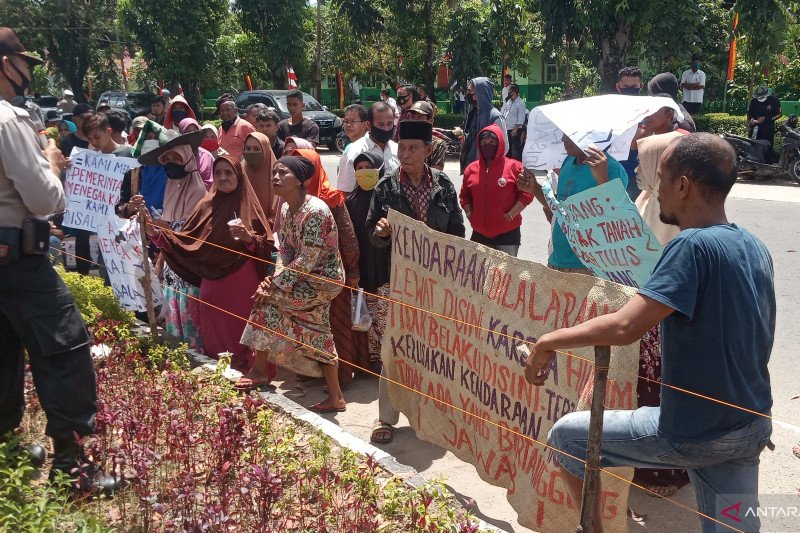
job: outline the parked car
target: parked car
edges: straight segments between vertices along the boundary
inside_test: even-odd
[[[58,107],[59,98],[55,96],[49,95],[41,95],[33,99],[34,103],[38,105],[41,111],[43,117],[46,117],[48,111],[58,111],[59,115],[62,113]]]
[[[125,112],[130,120],[138,116],[147,115],[150,111],[152,102],[156,95],[149,92],[108,91],[101,94],[97,102],[98,109],[102,106],[106,106]]]
[[[320,144],[325,145],[331,150],[337,150],[336,140],[338,135],[342,130],[342,123],[340,118],[330,112],[309,94],[303,93],[305,106],[303,113],[304,117],[314,121],[320,128]],[[252,104],[262,103],[275,110],[282,119],[290,117],[286,103],[287,90],[255,90],[241,92],[236,98],[235,103],[241,114]]]

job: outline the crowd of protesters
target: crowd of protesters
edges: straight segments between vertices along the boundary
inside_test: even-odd
[[[183,96],[159,95],[152,103],[150,115],[130,122],[112,109],[93,111],[66,90],[61,106],[72,118],[52,124],[49,134],[60,141],[61,160],[52,170],[64,170],[74,149],[88,149],[119,157],[136,157],[142,165],[126,174],[115,210],[120,217],[143,215],[164,297],[161,313],[168,333],[212,357],[230,353],[232,367],[243,374],[234,386],[245,391],[268,385],[284,367],[300,382],[323,378],[328,397],[311,408],[324,413],[346,411],[346,387],[362,369],[381,373],[381,343],[387,319],[392,233],[389,209],[414,218],[436,231],[464,238],[469,224],[472,241],[514,257],[520,249],[523,211],[536,199],[547,222],[553,218],[536,175],[522,164],[526,136],[537,127],[527,123],[528,109],[512,76],[504,76],[500,110],[494,104],[494,82],[479,76],[466,83],[464,137],[460,152],[460,191],[446,173],[447,139],[434,129],[438,105],[423,85],[402,84],[368,107],[356,103],[344,109],[343,126],[350,143],[341,156],[334,185],[317,154],[319,126],[303,114],[303,94],[297,90],[287,93],[288,119],[259,103],[240,111],[230,93],[215,102],[220,126],[202,125]],[[698,508],[712,515],[719,486],[733,493],[756,494],[758,455],[770,438],[769,420],[701,401],[655,385],[661,380],[767,414],[772,404],[766,367],[774,333],[774,294],[771,257],[759,240],[726,219],[724,201],[736,178],[736,160],[729,146],[714,136],[696,133],[688,110],[700,109],[705,78],[697,60],[681,78],[684,100],[677,103],[679,80],[670,73],[659,74],[647,83],[648,93],[675,101],[642,119],[624,162],[563,134],[566,157],[560,166],[556,197],[560,201],[615,179],[621,182],[666,251],[649,281],[621,311],[543,336],[535,344],[525,372],[531,383],[543,384],[555,350],[595,344],[622,345],[641,340],[637,410],[606,413],[603,447],[606,466],[637,466],[635,481],[657,495],[669,496],[691,481],[698,490]],[[573,459],[586,454],[587,412],[564,415],[550,433],[551,444],[572,456],[559,459],[575,502],[581,499],[582,465]],[[553,224],[548,267],[567,273],[590,274],[557,224]],[[385,379],[378,380],[378,411],[370,439],[379,445],[392,442],[399,414],[390,403]],[[639,95],[645,86],[640,69],[627,67],[620,71],[616,91],[627,96]],[[365,331],[353,326],[350,300],[363,289],[372,325]],[[79,273],[90,272],[89,231],[73,230]],[[7,70],[1,71],[0,88],[15,87]],[[64,234],[53,217],[53,235]]]

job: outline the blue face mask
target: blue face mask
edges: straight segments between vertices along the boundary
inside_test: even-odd
[[[173,110],[172,116],[173,118],[173,123],[178,124],[184,119],[188,116],[188,112],[184,110],[180,109],[181,110]]]

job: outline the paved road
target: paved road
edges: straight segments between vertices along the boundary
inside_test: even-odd
[[[797,347],[800,343],[800,299],[797,280],[800,269],[800,186],[793,185],[740,183],[735,186],[728,204],[729,216],[731,220],[749,229],[766,243],[774,258],[778,310],[776,339],[770,364],[774,400],[773,417],[800,427],[800,399],[791,400],[800,394],[800,383],[796,373],[798,369]],[[440,479],[459,497],[475,499],[475,513],[488,522],[508,531],[521,532],[531,531],[518,524],[516,514],[506,500],[504,490],[490,485],[479,478],[473,467],[438,447],[417,439],[403,416],[394,442],[385,448],[401,461],[414,467],[430,479]],[[772,439],[778,448],[773,452],[764,450],[760,477],[761,491],[765,493],[797,494],[800,489],[800,460],[794,457],[790,448],[800,440],[800,433],[776,422]],[[646,532],[699,532],[699,524],[692,513],[671,503],[651,498],[634,488],[631,493],[630,504],[638,513],[647,515]],[[358,437],[368,439],[372,422],[377,416],[377,385],[374,380],[357,380],[346,392],[348,411],[330,418]],[[539,262],[546,262],[549,226],[535,204],[523,213],[523,241],[519,257]],[[334,185],[339,156],[321,150],[323,163]],[[320,387],[309,387],[304,396],[296,399],[302,404],[309,405],[323,398]],[[694,507],[694,497],[690,487],[685,487],[675,498],[681,503]],[[445,170],[459,189],[461,184],[457,162],[448,162]],[[290,379],[280,389],[287,390],[295,383]],[[631,521],[631,530],[636,532],[641,526]]]

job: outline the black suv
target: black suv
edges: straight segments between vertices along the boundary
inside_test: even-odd
[[[101,94],[97,102],[97,108],[106,105],[110,107],[121,111],[127,114],[129,120],[150,113],[151,109],[151,104],[157,95],[149,92],[108,91]]]
[[[319,126],[320,132],[319,143],[325,145],[331,150],[337,150],[336,139],[338,133],[342,131],[342,123],[340,118],[325,109],[320,103],[307,93],[303,93],[305,107],[303,113],[304,117],[314,121]],[[240,92],[235,101],[240,113],[244,113],[251,104],[262,103],[275,110],[282,119],[290,117],[286,103],[287,90],[256,90]]]

